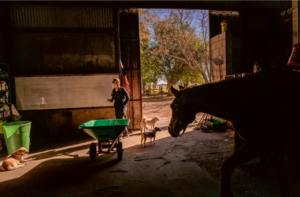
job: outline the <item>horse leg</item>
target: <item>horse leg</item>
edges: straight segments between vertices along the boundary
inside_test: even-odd
[[[287,166],[285,160],[284,154],[282,153],[277,153],[275,154],[271,154],[269,157],[270,163],[275,181],[276,184],[278,188],[280,196],[283,197],[289,197],[290,195],[289,189],[288,178]]]
[[[257,146],[256,148],[254,143],[253,146],[250,142],[245,142],[233,155],[224,161],[221,168],[221,197],[232,197],[234,196],[231,190],[230,183],[230,178],[232,173],[236,167],[240,165],[253,159],[258,156]]]

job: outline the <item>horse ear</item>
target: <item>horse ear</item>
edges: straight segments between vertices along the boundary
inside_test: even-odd
[[[171,89],[172,94],[176,97],[178,96],[179,91],[177,90],[172,86]]]
[[[184,87],[180,85],[179,84],[179,89],[182,90],[184,89]]]

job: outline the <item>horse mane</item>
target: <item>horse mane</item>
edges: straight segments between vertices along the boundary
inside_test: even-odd
[[[281,89],[289,89],[293,87],[297,87],[300,88],[300,73],[294,72],[284,68],[273,68],[266,70],[244,77],[240,78],[236,78],[208,84],[204,84],[199,86],[192,87],[200,91],[205,89],[216,93],[216,95],[223,94],[225,93],[233,95],[250,94],[250,92],[253,96],[261,93],[261,90],[266,91],[272,91],[276,88]],[[298,84],[291,82],[299,82]]]

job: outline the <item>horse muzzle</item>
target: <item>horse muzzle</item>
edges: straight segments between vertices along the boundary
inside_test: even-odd
[[[169,126],[168,129],[169,134],[173,137],[178,137],[179,135],[174,131],[172,127]]]

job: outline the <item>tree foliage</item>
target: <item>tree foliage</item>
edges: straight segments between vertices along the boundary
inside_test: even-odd
[[[204,81],[201,74],[190,69],[185,69],[183,74],[180,80],[183,85],[187,84],[185,85],[189,86],[187,85],[195,83],[202,84],[204,83]]]
[[[155,79],[163,78],[168,82],[168,86],[170,87],[179,81],[186,82],[203,82],[208,83],[210,72],[208,57],[209,38],[208,37],[208,12],[206,11],[183,10],[177,9],[168,10],[163,13],[152,10],[148,10],[140,9],[140,28],[141,56],[142,68],[146,83],[150,82],[148,74]],[[196,23],[199,27],[198,28],[194,27]]]
[[[144,87],[148,84],[154,83],[155,85],[158,81],[158,80],[161,76],[159,69],[156,64],[156,57],[148,55],[150,44],[150,35],[149,30],[145,27],[145,23],[140,22],[140,29],[139,27],[140,35],[140,55],[141,61],[142,79],[143,88]]]

